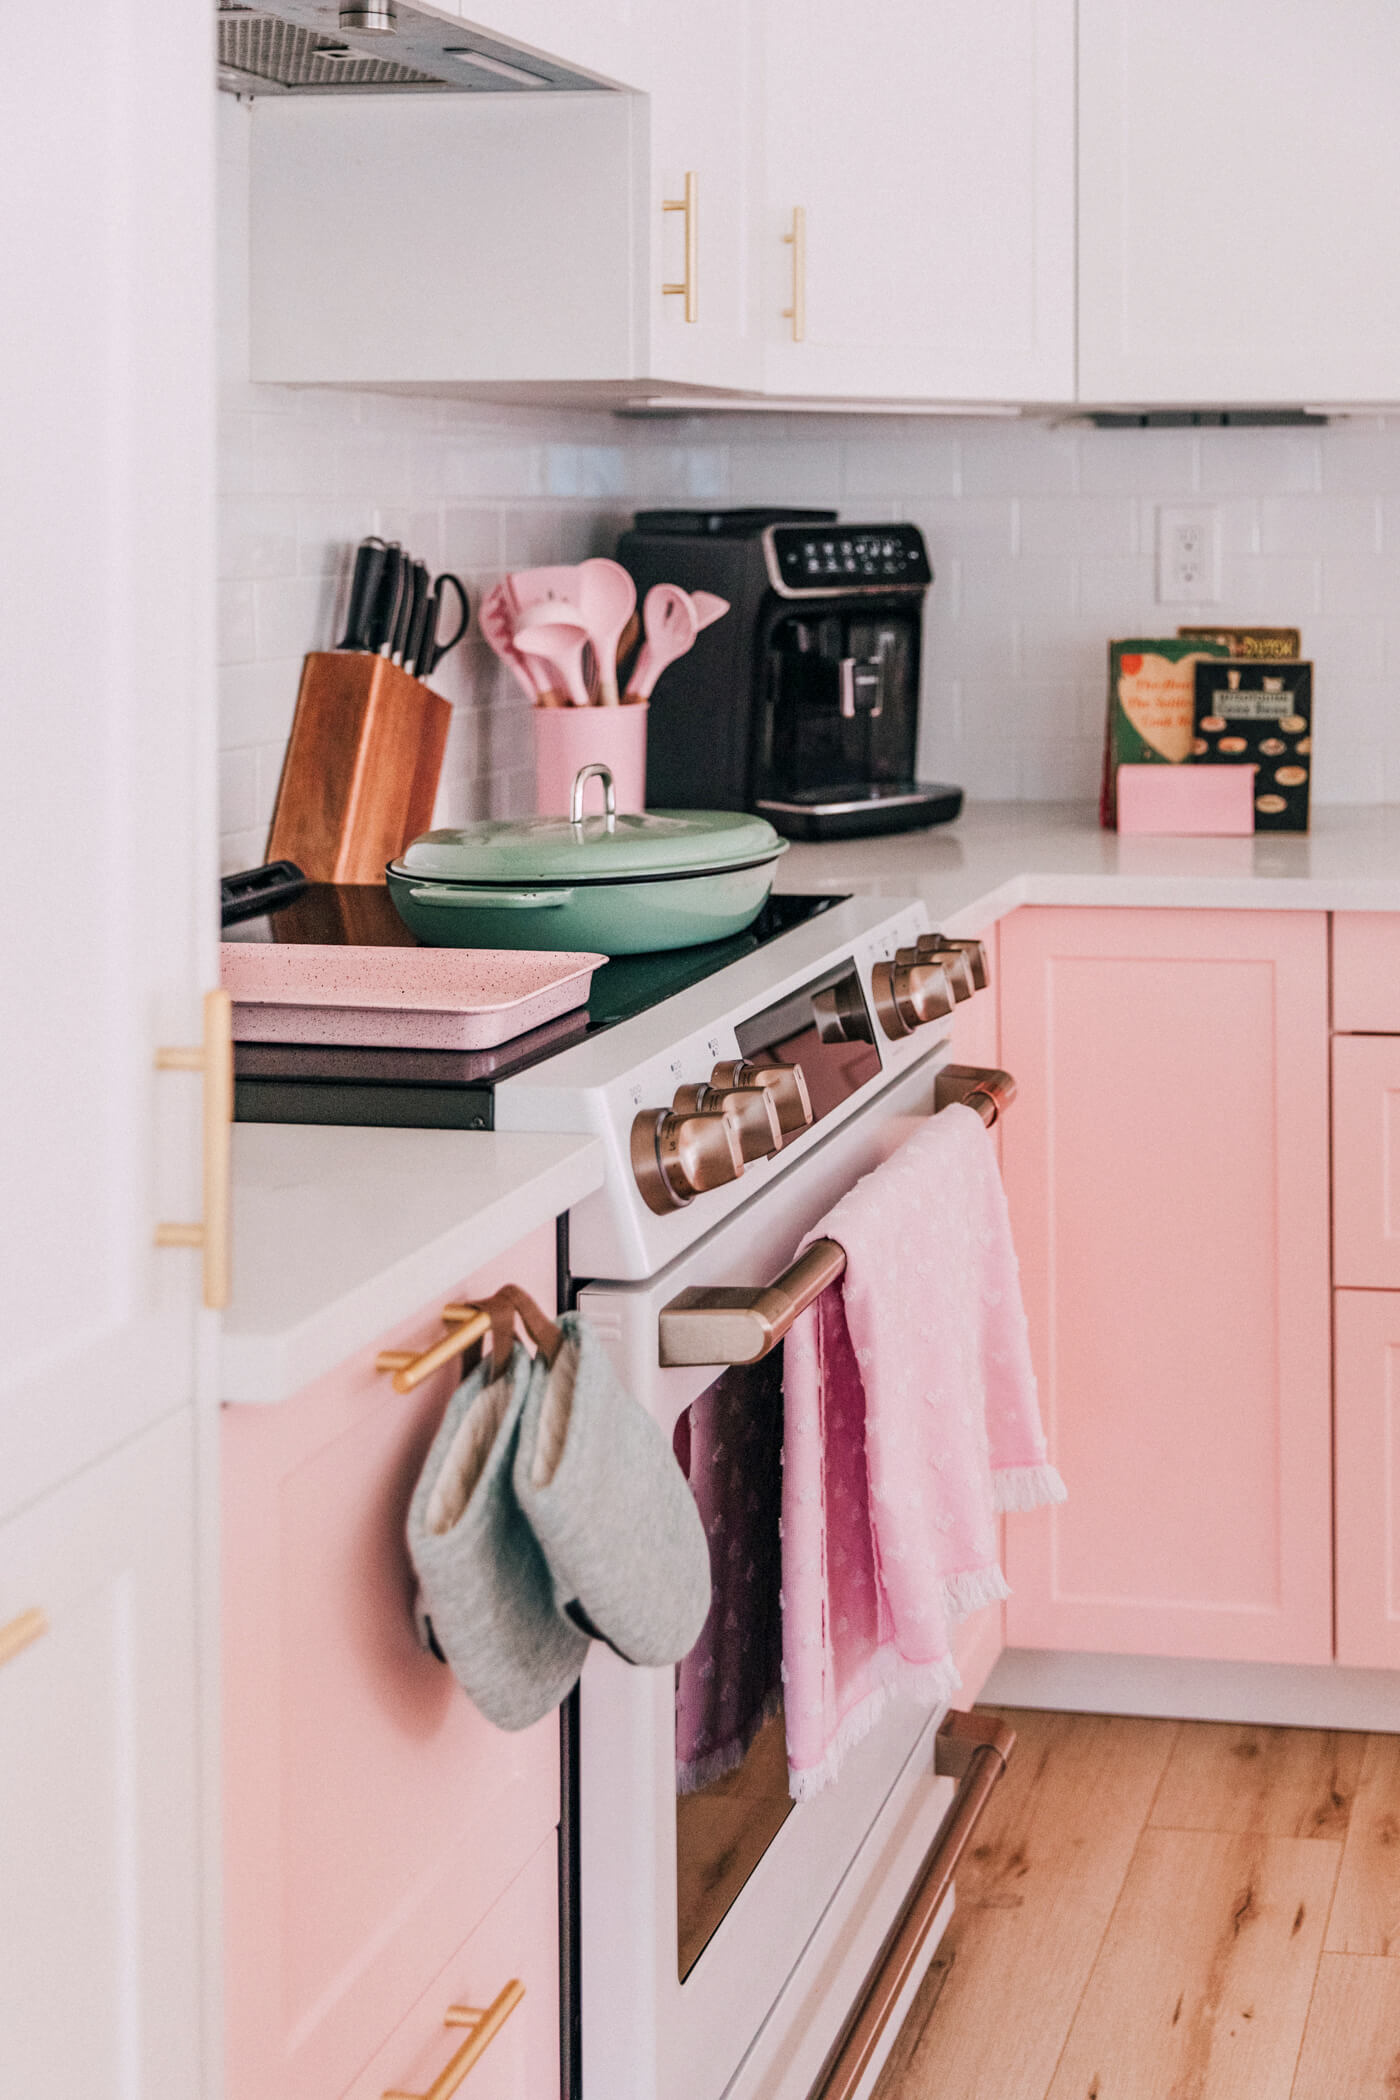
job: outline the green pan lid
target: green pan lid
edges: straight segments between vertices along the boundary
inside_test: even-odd
[[[603,776],[608,810],[574,818],[539,816],[513,820],[482,820],[457,829],[431,831],[412,842],[391,866],[392,874],[417,881],[480,884],[531,884],[660,878],[716,872],[774,859],[788,847],[766,820],[750,814],[705,810],[615,814],[611,778],[606,768],[592,766],[582,769],[574,784],[573,807],[581,812],[583,787],[590,776]]]

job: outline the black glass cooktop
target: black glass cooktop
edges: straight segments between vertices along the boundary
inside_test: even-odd
[[[479,1051],[368,1049],[321,1045],[239,1043],[235,1049],[235,1120],[243,1121],[491,1129],[494,1084],[557,1052],[647,1010],[844,901],[839,896],[771,896],[756,922],[741,935],[691,948],[613,958],[594,972],[587,1005],[495,1048]],[[382,887],[320,884],[271,914],[225,929],[225,939],[341,945],[417,946]]]

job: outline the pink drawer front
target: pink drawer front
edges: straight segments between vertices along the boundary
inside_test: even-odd
[[[1335,1036],[1332,1046],[1334,1282],[1341,1287],[1400,1289],[1400,1038],[1377,1035]]]
[[[557,1845],[552,1840],[543,1845],[350,2086],[343,2100],[378,2100],[390,2092],[425,2096],[467,2038],[465,2029],[444,2024],[449,2006],[489,2007],[512,1978],[524,1985],[525,1994],[466,2077],[462,2100],[553,2100],[559,2089],[558,1912]]]
[[[1338,913],[1332,919],[1332,1027],[1339,1032],[1400,1034],[1400,913]]]

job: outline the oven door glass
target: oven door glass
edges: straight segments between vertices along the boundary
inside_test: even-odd
[[[674,1437],[675,1452],[694,1494],[709,1538],[712,1604],[700,1639],[676,1671],[677,1956],[679,1977],[684,1981],[791,1811],[781,1690],[780,1549],[782,1418],[782,1349],[756,1364],[728,1369],[679,1416]]]

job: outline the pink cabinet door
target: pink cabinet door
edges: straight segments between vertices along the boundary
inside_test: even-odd
[[[436,1303],[282,1406],[225,1408],[222,1417],[224,1504],[223,1575],[227,2100],[337,2100],[532,1856],[551,1841],[558,1818],[558,1724],[553,1715],[522,1734],[500,1733],[477,1713],[445,1667],[419,1649],[411,1619],[412,1577],[402,1530],[410,1493],[456,1375],[451,1367],[407,1398],[373,1369],[378,1346],[424,1348],[441,1328]],[[472,1298],[512,1279],[553,1305],[553,1229],[545,1228],[450,1296]],[[512,2100],[534,2100],[535,2085],[512,2092]]]
[[[1348,1666],[1400,1668],[1400,1292],[1338,1291],[1335,1316],[1336,1609],[1337,1661]]]
[[[1332,1044],[1333,1107],[1334,1282],[1343,1287],[1400,1289],[1400,1039],[1381,1035],[1337,1035]]]
[[[1316,1663],[1332,1656],[1326,919],[1319,913],[1027,908],[1001,924],[1001,1052],[1020,1089],[1003,1131],[1003,1158],[1051,1453],[1069,1488],[1067,1504],[1009,1521],[1007,1639],[1013,1646]]]

